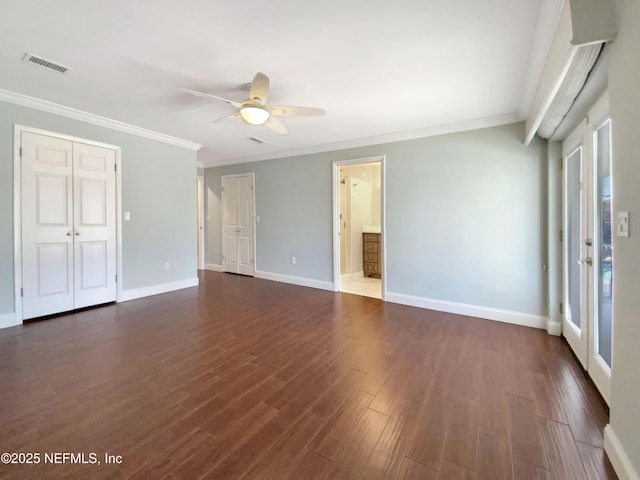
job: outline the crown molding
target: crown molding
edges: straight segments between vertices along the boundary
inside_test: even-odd
[[[206,167],[213,167],[282,158],[327,152],[397,142],[466,131],[492,127],[519,122],[525,119],[515,112],[501,115],[432,126],[406,131],[396,132],[313,146],[307,148],[243,157],[220,160],[213,160],[201,159]]]
[[[199,144],[168,135],[118,121],[47,101],[17,93],[6,90],[0,89],[0,101],[11,103],[38,110],[85,122],[95,125],[162,142],[194,151],[200,150],[202,146]]]

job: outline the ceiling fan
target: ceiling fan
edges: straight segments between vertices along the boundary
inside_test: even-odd
[[[269,93],[269,77],[263,73],[258,72],[255,76],[251,84],[249,98],[242,102],[238,102],[214,95],[185,88],[179,88],[182,92],[206,98],[210,98],[224,102],[239,109],[236,113],[214,120],[214,123],[223,120],[230,118],[241,118],[251,125],[264,125],[279,134],[288,134],[287,128],[275,117],[296,116],[320,116],[326,114],[325,110],[318,108],[294,106],[271,106],[267,104]]]

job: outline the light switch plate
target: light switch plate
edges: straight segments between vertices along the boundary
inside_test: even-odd
[[[126,221],[130,221],[131,217],[130,212],[126,211],[128,212],[124,212],[124,220]]]
[[[629,211],[617,212],[617,226],[616,228],[618,237],[630,237],[629,228]]]

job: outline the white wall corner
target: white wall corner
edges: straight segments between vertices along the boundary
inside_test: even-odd
[[[223,266],[221,265],[215,264],[211,264],[207,263],[204,268],[207,270],[218,272],[223,272]]]
[[[18,315],[14,312],[10,312],[12,313],[0,314],[0,329],[7,328],[19,325],[22,325],[22,321],[18,319]]]
[[[281,274],[263,271],[255,271],[255,277],[261,279],[270,280],[279,282],[325,290],[333,291],[334,287],[332,282],[324,281],[302,277],[299,277]]]
[[[604,449],[620,480],[640,480],[640,477],[634,468],[622,445],[610,424],[607,424],[604,429]]]
[[[186,288],[198,286],[199,285],[199,281],[198,277],[194,277],[187,279],[139,288],[135,289],[123,290],[117,301],[120,302],[132,300],[145,297],[169,292]]]
[[[542,316],[519,312],[488,307],[460,303],[415,296],[388,292],[386,295],[385,300],[389,302],[444,312],[480,318],[529,327],[543,329],[547,329],[547,318]]]
[[[547,322],[546,327],[547,332],[549,335],[560,336],[562,332],[562,325],[560,322],[551,320],[552,319],[547,318],[546,321]]]

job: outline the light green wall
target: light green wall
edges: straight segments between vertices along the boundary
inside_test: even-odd
[[[123,290],[134,289],[196,277],[196,194],[195,189],[196,153],[179,147],[5,102],[0,102],[0,314],[14,312],[13,221],[13,156],[14,124],[42,129],[122,147],[122,209],[131,212],[131,221],[122,223]],[[164,272],[164,262],[171,262],[171,271]]]
[[[220,176],[228,174],[256,172],[256,214],[261,218],[256,231],[257,270],[332,282],[332,161],[386,155],[386,216],[387,288],[389,292],[547,316],[546,275],[541,266],[546,262],[546,142],[537,139],[530,148],[523,145],[523,123],[374,146],[207,169],[207,263],[221,264],[220,201]],[[296,266],[290,263],[290,256],[297,256]]]
[[[640,80],[640,3],[636,0],[615,0],[618,35],[612,44],[609,66],[609,88],[613,152],[612,162],[613,184],[613,212],[631,211],[630,228],[631,238],[614,237],[613,252],[614,270],[613,300],[614,316],[613,343],[614,347],[610,420],[611,425],[635,469],[636,474],[640,474],[640,416],[637,411],[640,404],[640,298],[638,294],[640,283]]]
[[[221,191],[221,175],[249,172],[255,172],[256,215],[261,218],[256,230],[256,270],[321,280],[330,281],[332,273],[332,246],[331,162],[310,156],[265,161],[211,169],[206,169],[205,179],[207,199],[206,263],[222,264],[220,205]],[[296,256],[297,260],[295,266],[290,263],[290,256]]]
[[[562,243],[560,239],[560,232],[563,228],[562,205],[562,171],[560,167],[560,160],[562,156],[562,142],[548,142],[547,197],[547,216],[548,220],[547,229],[547,242],[548,252],[547,256],[548,276],[548,317],[553,326],[554,334],[558,334],[561,328],[562,318],[560,311],[559,304],[563,301],[562,297],[563,291]]]

